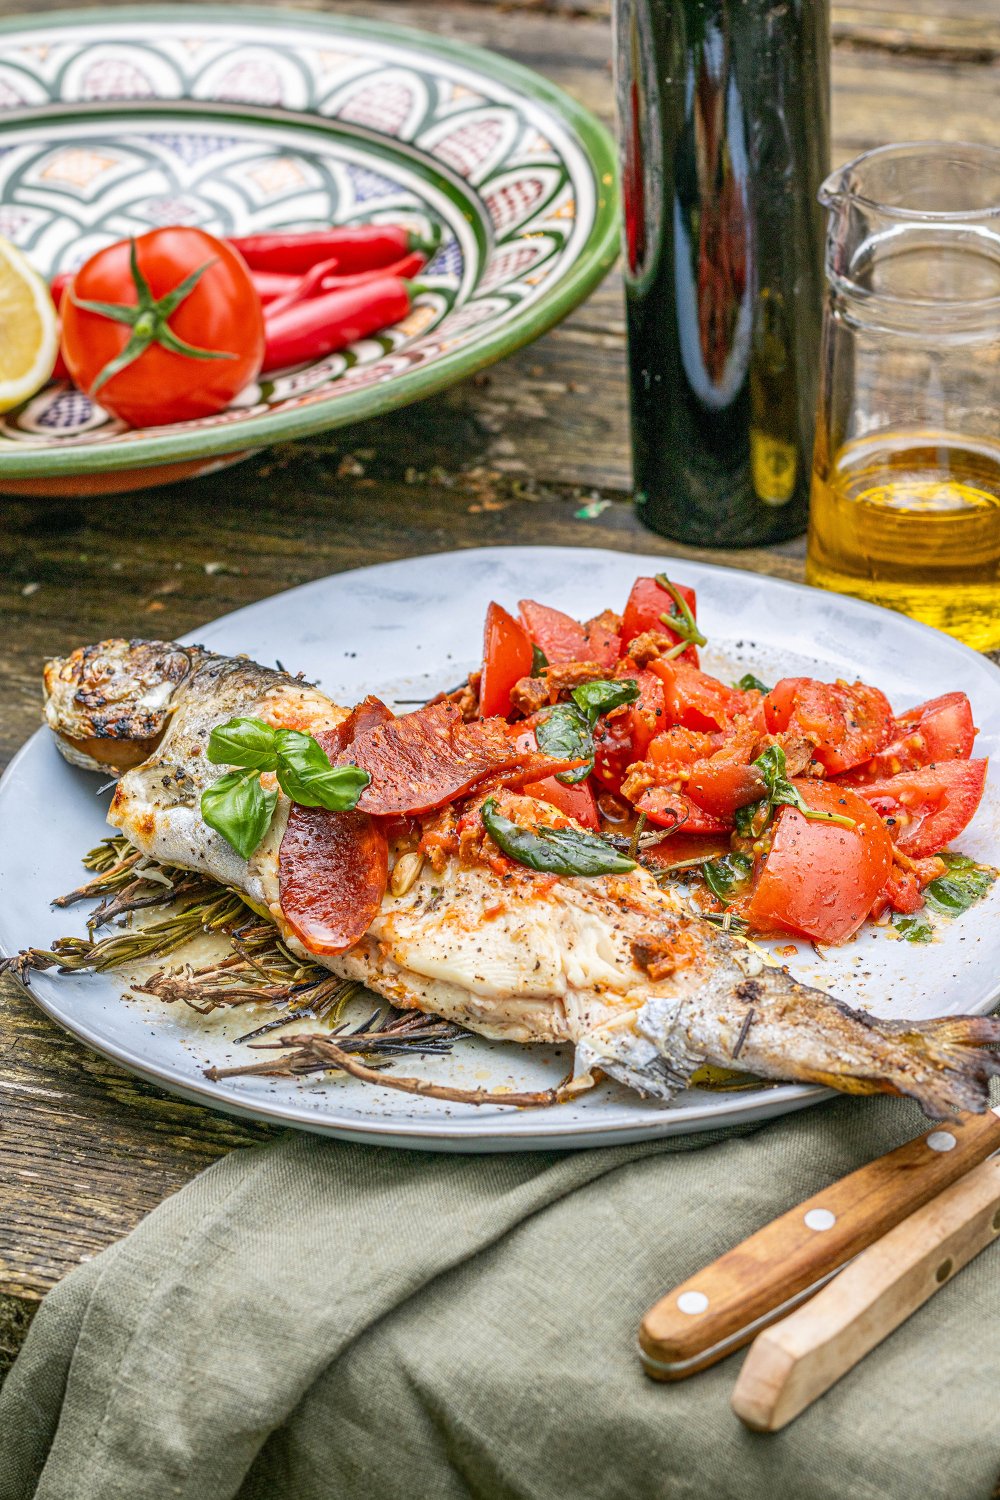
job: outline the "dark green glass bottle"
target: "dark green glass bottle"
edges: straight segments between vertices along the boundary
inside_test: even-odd
[[[823,289],[823,217],[816,194],[829,166],[829,0],[615,0],[616,75],[625,221],[625,270],[635,493],[639,518],[665,536],[700,545],[736,547],[778,541],[803,532],[807,518]]]

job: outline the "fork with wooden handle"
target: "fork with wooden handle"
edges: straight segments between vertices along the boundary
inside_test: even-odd
[[[893,1230],[890,1252],[896,1261],[858,1259],[850,1287],[853,1299],[841,1307],[842,1275],[818,1307],[827,1324],[798,1320],[791,1343],[769,1342],[772,1358],[790,1368],[809,1346],[808,1329],[814,1341],[842,1323],[850,1307],[871,1309],[872,1299],[883,1300],[876,1343],[921,1303],[925,1271],[948,1260],[961,1265],[999,1231],[982,1205],[1000,1183],[1000,1168],[993,1164],[984,1178],[976,1177],[976,1193],[947,1196],[939,1217],[924,1208],[984,1163],[1000,1146],[1000,1111],[945,1122],[842,1179],[787,1212],[665,1295],[646,1313],[639,1331],[640,1352],[647,1373],[659,1380],[680,1380],[728,1355],[811,1297],[841,1268]],[[759,1393],[746,1401],[747,1420],[767,1429],[786,1407],[774,1400],[770,1416]],[[867,1353],[857,1340],[843,1339],[836,1345],[841,1366],[833,1380],[854,1361],[843,1362],[852,1347]],[[963,1221],[972,1226],[967,1240],[959,1233]]]
[[[827,1390],[987,1245],[1000,1237],[1000,1157],[995,1156],[977,1166],[859,1255],[836,1279],[789,1316],[761,1333],[750,1348],[732,1395],[732,1409],[753,1431],[778,1431]]]

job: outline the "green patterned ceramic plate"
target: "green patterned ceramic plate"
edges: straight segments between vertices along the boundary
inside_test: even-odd
[[[0,489],[56,493],[125,489],[205,471],[257,447],[365,418],[418,399],[505,355],[546,330],[590,292],[616,256],[618,236],[612,141],[591,116],[546,80],[493,54],[415,32],[339,17],[234,9],[149,7],[23,17],[0,26],[0,228],[45,276],[74,267],[109,242],[164,224],[186,223],[220,234],[378,220],[441,231],[441,248],[420,277],[425,289],[405,322],[342,353],[261,380],[218,416],[159,428],[127,429],[73,388],[56,382],[0,420]]]

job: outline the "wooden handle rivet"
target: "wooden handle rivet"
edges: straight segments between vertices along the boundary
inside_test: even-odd
[[[836,1217],[830,1210],[822,1208],[812,1208],[804,1214],[804,1223],[808,1229],[819,1232],[831,1229],[836,1223]]]
[[[943,1284],[951,1274],[954,1268],[954,1261],[950,1258],[948,1258],[938,1266],[935,1274],[938,1284]]]
[[[696,1315],[705,1312],[709,1305],[709,1300],[704,1293],[692,1290],[681,1293],[677,1299],[677,1307],[683,1314]]]
[[[926,1144],[930,1149],[939,1152],[946,1152],[952,1150],[957,1144],[957,1140],[954,1134],[945,1130],[937,1130],[927,1135]]]
[[[995,1231],[1000,1231],[1000,1209],[998,1209],[992,1220],[992,1226]]]

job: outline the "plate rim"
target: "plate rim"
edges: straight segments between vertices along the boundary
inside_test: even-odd
[[[510,1150],[594,1149],[602,1146],[755,1124],[835,1096],[835,1091],[821,1086],[788,1083],[750,1094],[716,1095],[709,1106],[702,1103],[664,1110],[662,1122],[624,1120],[611,1124],[586,1121],[564,1126],[548,1124],[541,1135],[534,1127],[533,1110],[488,1119],[464,1118],[458,1129],[446,1118],[357,1121],[311,1115],[291,1104],[219,1094],[217,1085],[156,1067],[115,1041],[96,1041],[91,1031],[27,985],[22,985],[32,1001],[54,1022],[100,1055],[106,1056],[156,1086],[222,1112],[341,1139],[413,1149],[487,1153]],[[555,563],[569,555],[591,552],[614,558],[631,557],[641,564],[655,555],[626,548],[536,545],[513,542],[477,548],[446,549],[343,570],[273,594],[208,621],[181,637],[190,642],[201,632],[232,623],[264,604],[300,598],[341,578],[374,573],[395,573],[416,562],[450,559],[484,561],[513,550],[541,555]],[[849,609],[874,618],[890,617],[896,627],[920,640],[930,636],[997,679],[992,686],[1000,694],[1000,669],[982,653],[932,627],[872,603],[844,595],[832,595]],[[785,595],[820,595],[825,592],[789,579],[695,559],[656,554],[661,565],[678,564],[740,580],[748,576]],[[21,746],[0,778],[0,788],[49,735],[42,726]],[[1000,997],[1000,975],[993,990],[968,1011],[974,1014],[990,1014]]]
[[[395,410],[434,394],[513,353],[554,327],[600,283],[620,253],[617,149],[610,131],[588,110],[545,76],[490,49],[392,22],[290,9],[276,13],[254,5],[198,6],[197,20],[278,32],[301,27],[403,45],[432,58],[438,54],[487,74],[554,112],[574,138],[594,177],[594,223],[577,256],[546,295],[511,317],[496,333],[484,332],[473,345],[442,356],[426,367],[411,370],[375,385],[286,412],[272,411],[215,429],[162,433],[124,443],[0,452],[0,479],[48,478],[154,467],[163,463],[212,458],[301,438]],[[37,19],[26,13],[0,20],[0,36],[63,26],[81,27],[176,20],[181,12],[173,5],[126,6],[112,10],[99,7],[49,12]],[[113,112],[124,114],[143,105],[209,118],[266,117],[268,111],[237,101],[217,106],[188,97],[174,100],[122,100]],[[66,110],[98,116],[113,102],[70,101],[0,113],[0,130],[65,117]],[[336,129],[337,121],[315,113],[280,109],[269,112],[272,121]]]

